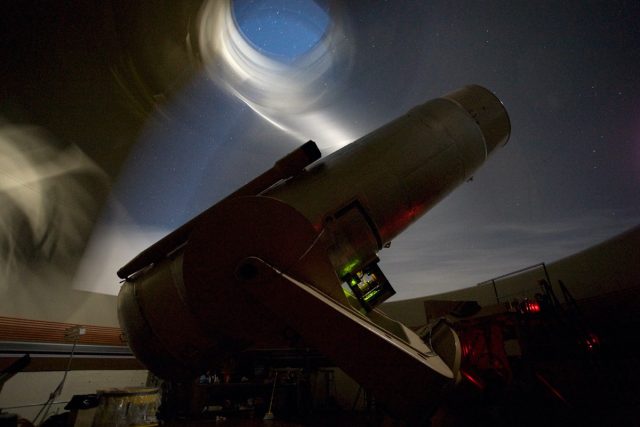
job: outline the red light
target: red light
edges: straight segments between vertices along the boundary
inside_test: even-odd
[[[467,342],[463,342],[461,348],[462,346],[462,352],[461,350],[462,356],[462,358],[465,359],[470,355],[471,351],[471,344]]]
[[[541,311],[541,309],[540,305],[537,301],[533,301],[525,300],[521,305],[522,312],[527,313],[537,313]]]
[[[586,345],[588,350],[592,350],[597,346],[600,344],[599,337],[594,333],[590,332],[587,336],[584,341]]]
[[[477,387],[478,389],[482,390],[484,389],[484,385],[482,381],[478,378],[475,377],[469,373],[463,370],[460,370],[461,374],[471,383]]]
[[[557,398],[564,403],[570,406],[569,403],[557,388],[556,388],[544,377],[539,373],[537,371],[535,374],[538,380]]]

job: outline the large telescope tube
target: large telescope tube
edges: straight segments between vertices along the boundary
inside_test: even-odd
[[[373,307],[357,307],[341,287],[345,277],[375,263],[377,252],[473,173],[497,147],[506,144],[511,130],[508,116],[501,102],[487,89],[477,86],[469,86],[417,107],[405,115],[318,161],[315,148],[309,145],[276,163],[275,172],[267,172],[259,180],[219,202],[135,258],[117,273],[126,279],[119,294],[119,319],[133,353],[153,372],[166,379],[190,379],[226,356],[253,346],[279,347],[288,344],[284,338],[293,329],[375,395],[378,402],[408,419],[423,411],[456,376],[453,358],[435,356],[428,346],[403,325],[388,318]],[[371,343],[368,349],[359,349],[357,341]]]
[[[344,265],[337,265],[339,273],[346,273],[346,268],[359,260],[363,263],[460,184],[468,179],[494,149],[507,143],[510,133],[510,121],[504,106],[494,94],[481,86],[472,85],[414,108],[407,114],[378,129],[316,163],[308,172],[267,191],[264,195],[278,199],[300,211],[319,230],[354,206],[368,227],[361,227],[369,234],[359,234],[356,241],[349,242],[353,252],[347,255],[348,247],[335,248],[334,259],[343,259]],[[348,226],[355,227],[356,213],[352,213]]]

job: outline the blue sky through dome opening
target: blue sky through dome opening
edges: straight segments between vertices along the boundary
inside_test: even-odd
[[[301,0],[233,0],[232,9],[236,24],[244,37],[260,52],[282,62],[289,63],[314,48],[322,39],[329,25],[330,19],[327,5],[325,1]]]

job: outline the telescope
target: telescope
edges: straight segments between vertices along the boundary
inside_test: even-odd
[[[192,379],[220,360],[256,346],[275,348],[286,346],[292,329],[309,346],[317,349],[376,397],[376,403],[398,418],[417,421],[432,409],[440,396],[459,378],[460,344],[454,332],[442,324],[431,331],[429,340],[424,340],[403,324],[388,317],[377,307],[396,292],[378,265],[380,251],[461,183],[466,182],[495,149],[507,143],[510,133],[510,119],[500,100],[487,89],[473,84],[411,109],[409,112],[324,158],[311,140],[275,163],[270,169],[142,252],[117,272],[124,281],[118,297],[118,318],[133,353],[148,369],[163,379],[180,381]]]

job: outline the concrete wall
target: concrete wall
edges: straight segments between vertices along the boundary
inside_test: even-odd
[[[7,409],[6,412],[15,413],[31,421],[35,416],[42,406],[26,406],[28,405],[41,404],[47,401],[50,394],[60,382],[63,376],[63,372],[24,372],[16,375],[6,383],[0,395],[0,408],[9,408],[19,406],[21,408]],[[125,370],[121,371],[71,371],[68,375],[62,393],[55,401],[66,402],[75,394],[87,394],[94,393],[99,389],[133,386],[144,386],[147,378],[147,371],[141,370]],[[65,403],[53,405],[50,414],[63,411]]]
[[[47,284],[26,280],[19,283],[15,282],[0,286],[0,315],[4,316],[40,320],[79,324],[119,327],[117,316],[117,297],[89,292],[74,290],[70,284],[53,280]]]
[[[562,294],[558,286],[558,280],[562,280],[575,299],[580,299],[611,292],[640,285],[640,225],[602,243],[562,259],[545,264],[555,293],[562,301]],[[429,299],[444,300],[475,300],[481,305],[491,305],[496,303],[496,292],[501,299],[527,294],[532,295],[539,290],[538,280],[546,278],[543,267],[539,267],[497,280],[494,287],[491,282],[447,293],[419,298],[383,304],[382,310],[391,317],[411,326],[425,325],[424,301]]]
[[[557,261],[548,265],[549,274],[555,286],[560,279],[569,288],[574,298],[579,299],[616,291],[640,285],[640,225],[622,234],[582,252]]]
[[[87,325],[93,325],[118,327],[116,307],[117,297],[74,290],[68,280],[57,280],[53,276],[51,281],[29,280],[29,276],[23,276],[25,280],[0,283],[0,315],[10,317]],[[6,412],[16,413],[30,420],[34,418],[41,406],[23,407],[28,405],[45,403],[63,377],[64,372],[26,372],[17,374],[6,383],[0,393],[0,408],[19,406],[21,408],[9,409]],[[84,394],[95,393],[97,389],[114,387],[139,386],[146,382],[147,370],[107,371],[73,371],[69,372],[62,394],[55,401],[67,402],[74,394]],[[50,414],[63,411],[64,403],[52,406]]]
[[[118,327],[116,307],[117,297],[81,291],[73,289],[69,279],[69,271],[56,271],[51,268],[46,268],[46,274],[38,268],[25,269],[18,275],[8,276],[0,275],[0,315],[10,317],[85,325],[92,325]],[[41,404],[45,402],[63,377],[64,372],[26,372],[17,374],[6,383],[0,393],[0,408],[22,406],[20,408],[6,410],[31,420],[42,406],[22,407],[26,405]],[[55,401],[67,401],[75,394],[95,393],[97,389],[113,387],[136,386],[144,385],[147,374],[146,370],[71,371],[68,375],[62,394]],[[50,414],[63,411],[64,404],[53,405]]]

